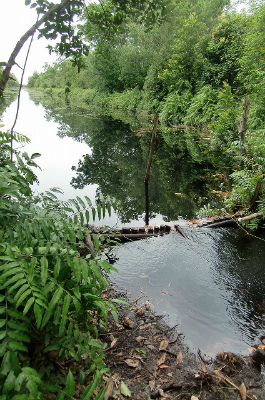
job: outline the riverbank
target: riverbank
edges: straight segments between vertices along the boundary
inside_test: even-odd
[[[106,364],[110,369],[110,373],[105,378],[107,389],[104,399],[113,398],[129,398],[137,400],[152,399],[158,398],[199,400],[254,399],[260,400],[265,399],[264,378],[255,365],[252,357],[245,357],[227,352],[218,353],[215,359],[208,359],[206,355],[191,353],[183,342],[182,335],[174,328],[170,328],[164,323],[162,318],[154,314],[148,302],[143,304],[137,299],[128,302],[128,306],[119,305],[119,321],[110,320],[108,332],[102,332],[100,337],[107,345],[105,352],[106,356],[105,360]],[[111,296],[128,300],[126,292],[120,294],[112,287]]]

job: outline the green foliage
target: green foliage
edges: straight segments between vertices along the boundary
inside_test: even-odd
[[[187,123],[196,126],[202,126],[212,121],[214,116],[217,102],[217,91],[209,85],[205,85],[196,93],[192,99],[191,103],[186,112],[185,121]]]
[[[5,146],[5,150],[1,155],[0,178],[0,334],[1,341],[0,350],[1,365],[0,370],[0,384],[3,396],[7,399],[23,398],[32,399],[44,399],[47,392],[61,393],[58,398],[73,398],[78,382],[70,370],[67,376],[65,389],[45,368],[40,373],[38,361],[34,363],[29,354],[55,351],[59,360],[69,360],[70,365],[76,361],[85,363],[87,374],[95,373],[95,379],[80,398],[90,399],[96,387],[101,384],[101,376],[105,369],[103,347],[97,339],[97,327],[106,323],[108,311],[117,312],[111,301],[102,300],[101,293],[107,284],[104,274],[115,269],[97,255],[89,252],[84,242],[84,223],[89,223],[91,203],[88,197],[84,201],[79,197],[66,203],[59,202],[55,195],[57,188],[42,196],[34,198],[30,186],[36,178],[30,167],[36,167],[34,160],[38,154],[29,157],[26,153],[22,154],[16,153],[16,163],[9,161],[8,146],[9,134],[1,133],[1,146]],[[106,209],[110,212],[111,206],[91,208],[91,214],[95,217],[96,213],[101,214]],[[96,234],[94,239],[95,247],[99,251],[99,240]],[[15,134],[15,139],[23,142],[26,138]]]

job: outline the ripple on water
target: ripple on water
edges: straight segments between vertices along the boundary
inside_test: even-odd
[[[264,328],[265,284],[263,261],[265,254],[265,245],[257,240],[251,240],[236,229],[220,229],[216,230],[202,229],[198,231],[188,231],[189,240],[186,240],[177,233],[126,244],[116,250],[116,254],[119,259],[116,265],[119,271],[118,275],[113,276],[115,282],[118,286],[127,288],[133,297],[138,297],[144,294],[149,298],[157,313],[166,315],[166,320],[171,326],[179,324],[179,330],[184,334],[186,343],[194,350],[198,348],[209,354],[214,354],[218,351],[223,350],[247,353],[247,348]]]

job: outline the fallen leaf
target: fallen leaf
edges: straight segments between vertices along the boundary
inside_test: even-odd
[[[158,367],[161,369],[165,369],[170,368],[168,365],[164,364],[163,364]]]
[[[131,397],[131,392],[130,390],[122,380],[120,387],[120,393],[125,396],[127,397]]]
[[[145,325],[142,325],[138,328],[141,330],[149,328],[149,327],[153,325],[150,323],[149,323]]]
[[[112,341],[111,340],[110,348],[113,348],[116,344],[118,339],[116,338],[112,335],[110,337]]]
[[[166,359],[167,354],[165,353],[164,352],[162,356],[158,361],[158,366],[159,366],[163,364],[164,364],[164,363]]]
[[[82,359],[85,360],[86,360],[89,354],[87,353],[89,352],[84,352],[81,356]]]
[[[123,325],[128,328],[132,329],[134,326],[133,322],[127,317],[126,316],[123,320]]]
[[[128,358],[123,361],[129,366],[133,368],[139,368],[140,366],[141,365],[139,360],[137,359]]]
[[[242,400],[246,400],[247,396],[247,393],[246,388],[244,383],[242,383],[238,389],[240,393]]]
[[[153,351],[156,351],[156,347],[152,345],[147,345],[147,348]]]
[[[141,273],[140,278],[148,278],[148,275],[142,274]]]
[[[137,338],[136,336],[136,341],[139,343],[148,339],[144,338],[146,337],[139,336]]]
[[[177,356],[176,362],[178,366],[179,365],[183,363],[183,356],[181,351],[180,351]]]
[[[199,400],[199,398],[193,395],[191,396],[191,400]]]
[[[169,344],[169,343],[165,337],[161,342],[159,347],[159,351],[166,350]]]
[[[106,388],[103,400],[108,400],[112,395],[114,384],[112,377],[110,377],[107,382],[106,387]]]
[[[155,387],[155,380],[151,380],[153,381],[149,381],[149,386],[151,391],[153,391]]]

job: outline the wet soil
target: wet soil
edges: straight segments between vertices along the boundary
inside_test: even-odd
[[[264,376],[260,373],[260,365],[265,361],[264,352],[265,346],[262,342],[253,349],[253,353],[249,358],[227,352],[218,353],[215,359],[207,359],[206,355],[192,353],[184,344],[181,336],[175,328],[171,329],[164,323],[162,318],[154,314],[149,303],[140,304],[139,300],[134,300],[125,305],[118,305],[119,316],[118,321],[110,320],[109,331],[101,334],[101,340],[107,344],[105,361],[111,372],[106,378],[107,389],[104,400],[110,398],[119,399],[130,398],[134,400],[159,399],[220,400],[228,399],[243,400],[249,399],[256,400],[265,400]],[[111,297],[127,300],[126,293],[117,293],[113,287]]]

